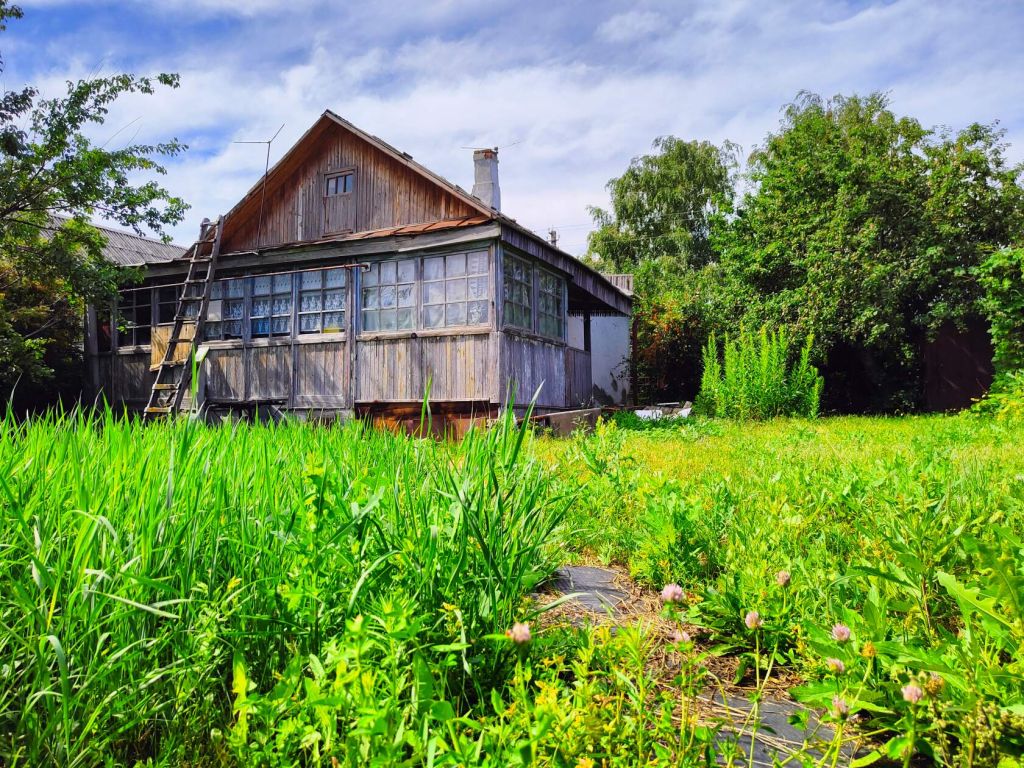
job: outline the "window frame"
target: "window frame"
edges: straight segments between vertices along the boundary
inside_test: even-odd
[[[565,278],[552,270],[537,266],[535,270],[536,276],[536,290],[535,294],[537,301],[535,317],[536,331],[539,335],[567,342],[567,324],[566,319],[567,305],[566,296],[567,282]],[[542,321],[546,318],[554,320],[560,332],[556,335],[545,332],[542,328]],[[544,296],[552,297],[557,303],[558,313],[544,311],[542,300]],[[545,275],[555,280],[556,291],[548,291],[543,287],[542,280]]]
[[[353,167],[330,172],[324,175],[323,197],[326,199],[337,197],[342,197],[354,195],[356,184],[356,169]],[[340,191],[335,190],[331,191],[332,181],[337,188],[337,180],[342,178],[349,179],[348,189]]]
[[[360,272],[358,303],[359,332],[367,334],[405,334],[416,333],[420,328],[418,320],[418,312],[423,291],[417,288],[422,285],[422,269],[419,257],[405,258],[398,258],[370,261],[367,269]],[[412,286],[412,303],[401,307],[400,292],[404,286]],[[394,312],[395,324],[394,328],[382,328],[379,323],[385,312]],[[383,302],[383,292],[384,288],[394,288],[394,305],[386,306]],[[407,327],[399,327],[399,318],[402,310],[408,310],[411,318],[411,325]],[[383,266],[394,264],[394,280],[383,281]],[[412,269],[411,279],[401,279],[400,269],[402,265],[409,265]],[[377,327],[368,329],[366,321],[370,312],[377,317]],[[376,305],[367,306],[367,298],[370,292],[376,290]],[[368,283],[366,278],[375,271],[376,276],[372,282]]]
[[[444,332],[459,329],[493,328],[492,317],[493,308],[492,293],[492,253],[490,248],[470,249],[428,254],[419,257],[422,261],[419,317],[417,326],[423,333]],[[427,278],[427,260],[441,259],[442,273],[440,277]],[[449,322],[449,306],[464,305],[465,316],[462,322]],[[449,274],[449,258],[463,256],[464,269],[462,274]],[[477,322],[469,322],[471,304],[484,304],[484,317]],[[470,290],[470,280],[482,281],[485,287],[483,298],[472,298]],[[427,317],[428,308],[441,307],[441,323],[428,326]],[[454,286],[463,281],[466,290],[462,297],[450,296],[449,284]],[[440,300],[428,300],[429,286],[440,286]],[[483,268],[472,271],[471,265],[473,256],[483,258]]]
[[[535,332],[537,322],[535,278],[536,267],[531,259],[505,250],[502,256],[502,328],[509,328],[530,333]],[[520,262],[526,271],[527,277],[525,281],[512,279],[511,283],[517,283],[524,288],[528,303],[524,304],[509,298],[508,292],[510,285],[509,275],[506,270],[506,265],[514,267],[516,261]],[[509,303],[520,308],[525,308],[529,316],[529,325],[523,325],[511,320],[508,309]]]
[[[247,277],[245,313],[247,323],[245,328],[249,340],[272,340],[292,337],[295,317],[294,287],[296,271],[291,272],[255,274]],[[287,314],[274,312],[274,301],[283,296],[287,296],[288,310]],[[256,280],[267,277],[270,281],[269,293],[256,293]],[[267,314],[253,314],[255,301],[266,299],[268,303]],[[280,332],[274,332],[274,321],[279,318],[287,318],[287,330]],[[254,322],[264,321],[268,324],[266,333],[254,333]],[[278,291],[278,280],[287,279],[287,286]]]
[[[126,289],[118,292],[112,316],[114,320],[111,324],[112,331],[111,344],[111,350],[128,349],[134,349],[150,347],[152,343],[152,333],[155,326],[156,312],[154,302],[158,292],[150,286],[143,288]],[[132,325],[126,330],[122,330],[122,310],[128,306],[122,304],[121,298],[127,295],[132,297]],[[149,323],[144,325],[137,324],[138,312],[140,308],[137,296],[148,294],[148,302],[140,306],[148,306],[149,314]],[[147,338],[145,342],[138,342],[138,329],[145,329]],[[125,343],[125,336],[130,333],[131,343]]]
[[[296,338],[305,337],[311,338],[343,334],[347,327],[348,315],[349,269],[341,266],[309,269],[297,271],[295,280],[296,300],[294,309],[295,321],[294,333]],[[327,293],[339,290],[342,292],[342,305],[340,309],[327,309]],[[324,330],[324,317],[334,314],[341,314],[341,326],[336,330]],[[319,309],[302,310],[303,295],[318,294]],[[302,318],[316,315],[319,319],[317,331],[302,331]],[[327,272],[338,271],[343,278],[340,286],[328,286],[327,281]],[[305,275],[316,274],[319,278],[319,287],[304,287]]]

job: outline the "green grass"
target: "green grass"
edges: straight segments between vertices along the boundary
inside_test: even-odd
[[[697,421],[638,429],[631,418],[602,426],[594,435],[543,443],[542,452],[567,491],[580,494],[568,520],[577,556],[626,564],[636,579],[655,589],[675,581],[690,593],[680,618],[703,628],[703,638],[718,651],[741,656],[740,673],[782,664],[799,671],[809,682],[796,693],[806,701],[828,708],[837,696],[874,727],[946,763],[977,764],[1024,748],[1024,427],[1020,422],[967,415],[954,417],[854,418],[773,421],[763,424]],[[935,689],[924,704],[910,706],[902,692],[909,683]],[[838,624],[852,628],[852,640],[837,643],[829,633]],[[757,611],[765,625],[752,631],[744,621],[749,611]],[[896,740],[889,756],[903,759],[905,743]],[[827,659],[841,659],[846,672],[835,675]],[[776,582],[782,570],[791,575],[785,587]]]
[[[536,438],[507,421],[455,444],[407,438],[361,427],[141,424],[108,414],[0,421],[0,766],[124,766],[461,765],[704,765],[732,753],[693,718],[691,696],[707,681],[702,653],[738,656],[740,675],[760,683],[782,665],[805,679],[797,695],[827,711],[838,697],[898,762],[917,752],[941,764],[986,765],[1024,748],[1024,553],[1024,430],[1020,422],[971,416],[868,419],[779,420],[758,424],[689,420],[680,424],[603,424],[595,434],[564,440]],[[647,587],[682,584],[688,597],[666,613],[700,631],[700,649],[672,643],[643,625],[620,630],[542,629],[528,596],[559,563],[576,557],[624,564]],[[515,647],[503,632],[517,621],[532,621],[533,641]],[[814,764],[831,765],[849,722],[837,715],[838,738]],[[912,683],[928,690],[923,702],[908,703],[901,690]],[[834,623],[851,627],[851,640],[839,643],[829,635]],[[746,627],[749,611],[759,612],[763,626]],[[785,587],[775,582],[780,569],[792,574]],[[843,674],[830,670],[827,659],[843,661]]]
[[[79,416],[0,425],[0,764],[84,766],[146,758],[214,765],[234,751],[255,754],[247,733],[232,732],[242,701],[272,690],[296,659],[335,658],[342,643],[358,638],[350,668],[369,675],[360,696],[379,701],[381,722],[346,748],[401,754],[424,747],[395,738],[400,731],[420,732],[435,705],[468,712],[504,678],[510,659],[482,638],[526,617],[523,599],[556,565],[557,528],[566,505],[536,464],[520,455],[524,433],[509,422],[457,444],[408,439],[360,427],[228,426],[213,429],[186,423],[143,425],[109,416],[96,422]],[[287,740],[264,747],[274,761],[293,748]],[[277,736],[274,728],[254,739]]]

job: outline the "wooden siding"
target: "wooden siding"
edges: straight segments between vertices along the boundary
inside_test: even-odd
[[[241,401],[245,399],[246,395],[244,352],[243,348],[231,348],[229,349],[211,349],[204,364],[206,380],[205,389],[205,396],[209,399],[220,401]]]
[[[565,406],[570,408],[581,407],[589,405],[592,399],[592,370],[591,353],[570,347],[565,347],[566,395]]]
[[[310,407],[348,407],[348,398],[343,388],[347,378],[347,347],[344,340],[313,344],[307,343],[295,345],[294,394],[294,406],[299,408]]]
[[[131,353],[101,354],[98,359],[99,366],[99,380],[104,394],[111,403],[144,404],[148,399],[155,376],[150,370],[150,352],[145,350]]]
[[[256,249],[258,234],[262,248],[324,237],[328,226],[324,215],[329,201],[325,197],[326,175],[334,171],[350,168],[355,169],[355,188],[351,195],[352,211],[345,211],[345,222],[352,231],[358,232],[410,224],[471,216],[480,212],[453,194],[332,121],[322,121],[307,140],[277,166],[268,179],[261,234],[260,229],[260,194],[255,194],[230,215],[226,223],[223,248],[226,253]]]
[[[566,380],[565,345],[520,335],[505,333],[500,335],[500,380],[501,402],[507,401],[511,387],[515,389],[515,405],[527,405],[540,386],[537,406],[543,408],[565,408]]]
[[[293,360],[291,344],[276,344],[269,346],[256,346],[245,349],[246,379],[246,387],[247,399],[251,401],[277,401],[287,405],[291,403]]]
[[[496,391],[491,351],[491,333],[476,334],[389,338],[383,337],[361,341],[357,345],[358,363],[357,401],[362,402],[422,402],[429,380],[431,400],[445,401],[466,400],[494,402]]]
[[[206,398],[220,403],[245,402],[273,402],[293,408],[346,407],[345,341],[328,340],[322,342],[287,343],[242,347],[211,349],[206,358]]]

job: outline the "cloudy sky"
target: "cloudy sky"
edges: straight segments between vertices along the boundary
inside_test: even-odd
[[[471,147],[499,145],[503,210],[535,230],[559,229],[563,248],[582,253],[589,225],[587,206],[606,202],[605,184],[660,135],[738,142],[747,152],[778,124],[780,108],[803,89],[826,95],[888,91],[896,111],[957,129],[973,121],[1001,121],[1014,159],[1024,159],[1024,2],[901,0],[886,2],[724,0],[677,2],[412,0],[370,3],[315,0],[22,0],[25,17],[0,34],[0,48],[7,67],[0,85],[11,89],[31,82],[53,95],[70,79],[122,71],[181,73],[181,89],[120,103],[100,135],[110,144],[180,138],[191,148],[169,165],[166,186],[193,204],[188,219],[171,234],[190,242],[201,218],[227,211],[263,172],[263,148],[233,141],[266,139],[284,124],[271,156],[275,160],[327,107],[412,155],[419,161],[465,188],[472,185]]]

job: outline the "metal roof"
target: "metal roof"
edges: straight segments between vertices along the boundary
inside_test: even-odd
[[[121,266],[131,267],[170,262],[185,257],[187,247],[173,243],[165,243],[158,239],[141,236],[131,232],[94,224],[104,235],[108,241],[103,255],[110,261]]]
[[[107,242],[103,255],[110,262],[121,266],[132,267],[171,262],[185,257],[188,247],[173,243],[165,243],[158,239],[139,235],[131,232],[89,222],[104,234]],[[60,214],[51,214],[52,224],[55,228],[60,226],[71,217]]]

